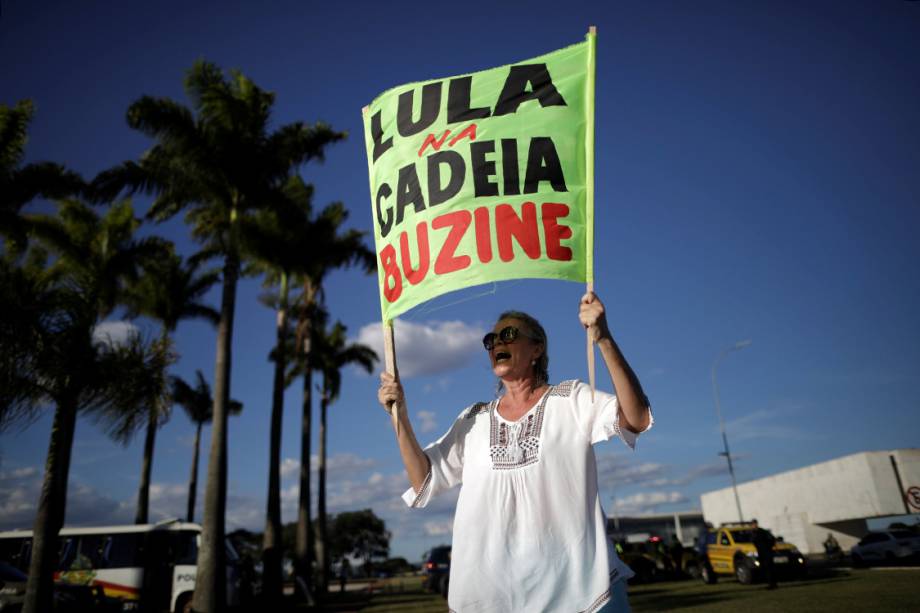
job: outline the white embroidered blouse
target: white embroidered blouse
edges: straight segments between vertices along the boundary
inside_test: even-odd
[[[418,493],[412,487],[402,495],[409,507],[425,507],[433,496],[462,483],[455,512],[448,603],[451,610],[461,612],[563,611],[594,612],[609,600],[613,584],[634,574],[619,558],[606,532],[606,521],[598,495],[596,464],[593,444],[618,436],[632,449],[638,435],[619,427],[620,408],[615,396],[598,390],[592,403],[590,387],[578,381],[568,381],[550,387],[541,400],[516,422],[508,422],[497,413],[498,401],[474,404],[463,411],[445,435],[424,449],[432,468]]]

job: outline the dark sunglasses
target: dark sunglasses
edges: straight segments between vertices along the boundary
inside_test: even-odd
[[[496,338],[498,338],[502,343],[507,344],[514,342],[519,336],[519,329],[513,326],[506,326],[497,333],[491,332],[485,335],[482,340],[484,348],[488,351],[491,351],[494,347]]]

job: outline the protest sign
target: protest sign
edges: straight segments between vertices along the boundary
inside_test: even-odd
[[[398,86],[380,95],[363,111],[382,317],[385,323],[407,310],[444,293],[484,283],[519,278],[550,278],[592,283],[593,277],[593,186],[595,35],[592,29],[584,42],[518,63],[464,75]]]

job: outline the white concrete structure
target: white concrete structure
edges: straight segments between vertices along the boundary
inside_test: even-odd
[[[823,553],[822,543],[831,532],[844,550],[848,550],[867,532],[866,519],[920,512],[920,449],[901,449],[889,451],[863,452],[737,485],[745,521],[756,517],[761,526],[793,543],[804,553]],[[702,494],[701,502],[704,519],[714,526],[739,520],[732,490],[728,488]]]

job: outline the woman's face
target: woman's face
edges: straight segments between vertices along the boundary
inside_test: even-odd
[[[533,363],[542,354],[543,346],[529,338],[529,332],[524,323],[519,320],[511,318],[501,320],[495,324],[492,331],[495,335],[492,348],[489,352],[493,373],[499,378],[511,380],[529,377],[533,375]],[[507,342],[502,341],[500,333],[503,329],[510,326],[518,329],[517,337],[513,341]]]

